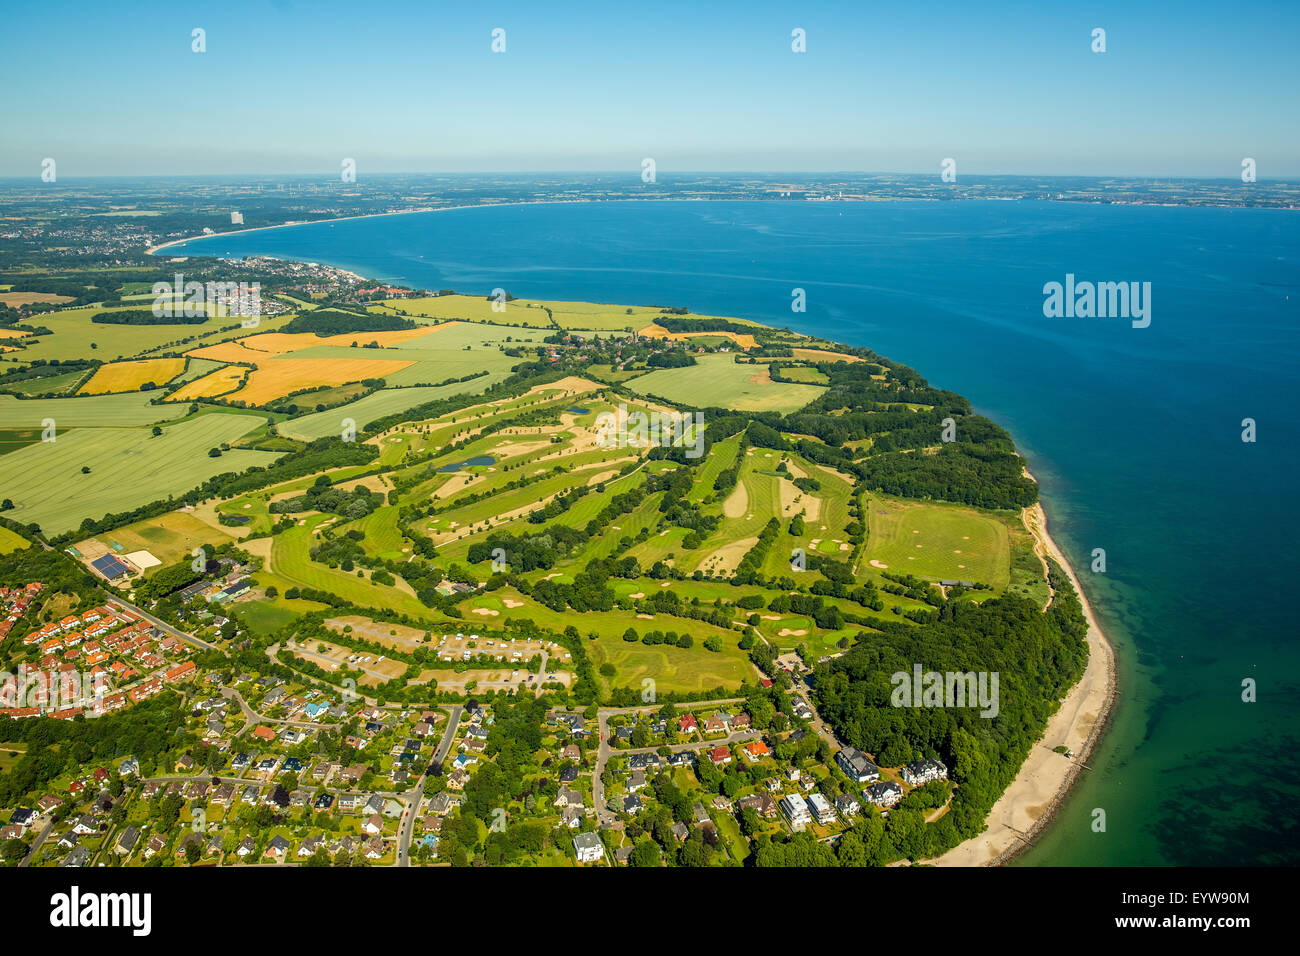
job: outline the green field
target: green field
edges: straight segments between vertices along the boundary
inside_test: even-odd
[[[343,418],[351,418],[359,431],[373,421],[432,401],[457,395],[478,393],[507,377],[509,372],[499,371],[467,382],[441,386],[397,388],[382,389],[355,401],[323,412],[313,413],[282,423],[279,427],[280,433],[289,437],[306,441],[341,433]]]
[[[212,414],[168,426],[156,438],[148,428],[78,428],[58,437],[56,441],[31,444],[0,458],[0,486],[17,507],[7,515],[18,521],[38,523],[46,533],[60,533],[77,527],[84,518],[98,518],[107,513],[125,511],[153,501],[190,490],[213,475],[271,463],[279,456],[271,453],[235,450],[214,458],[208,455],[209,448],[237,439],[262,421],[261,416]]]
[[[1010,546],[1008,530],[1003,521],[975,510],[954,505],[915,502],[872,495],[867,498],[868,537],[863,559],[864,566],[873,560],[887,565],[892,572],[912,574],[929,580],[956,579],[988,584],[1000,593],[1010,581]]]
[[[0,394],[0,428],[22,428],[41,427],[45,419],[53,419],[57,429],[72,427],[125,427],[145,425],[176,419],[186,414],[187,406],[179,404],[150,405],[151,396],[162,393],[128,392],[115,394],[52,399],[37,399],[21,400],[13,396]]]
[[[377,304],[371,307],[371,311],[406,315],[412,318],[441,319],[461,319],[473,322],[498,324],[504,326],[522,325],[534,328],[557,327],[570,330],[611,331],[636,331],[654,323],[663,313],[663,308],[647,306],[631,306],[599,303],[514,299],[506,301],[504,311],[493,311],[492,302],[485,296],[449,295],[436,297],[407,299]],[[743,319],[728,319],[741,324],[755,324]],[[710,316],[692,314],[691,318],[717,318]]]
[[[813,385],[774,383],[769,380],[766,365],[736,364],[731,354],[697,355],[697,365],[657,370],[629,381],[626,386],[639,394],[658,396],[687,408],[721,407],[745,411],[771,411],[790,413],[798,410],[821,395],[824,389]]]
[[[146,325],[125,325],[91,322],[92,317],[99,313],[121,310],[96,305],[41,314],[33,318],[34,323],[50,329],[52,333],[31,340],[19,354],[24,362],[39,359],[98,359],[108,361],[139,356],[145,352],[175,344],[179,348],[194,348],[198,343],[180,345],[184,340],[205,336],[209,342],[247,335],[249,330],[240,327],[238,319],[229,317],[210,319],[200,324]],[[265,320],[258,331],[267,331],[272,320]],[[141,303],[132,303],[123,308],[140,309]]]
[[[0,555],[7,554],[30,546],[30,542],[20,535],[4,527],[0,527]]]
[[[272,546],[271,569],[275,576],[290,584],[334,593],[362,607],[388,608],[416,616],[427,617],[431,613],[414,596],[399,588],[373,584],[368,580],[311,560],[309,552],[315,541],[311,530],[323,520],[323,516],[316,515],[305,519],[299,524],[275,536]]]

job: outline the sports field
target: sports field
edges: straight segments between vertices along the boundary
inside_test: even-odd
[[[213,475],[271,463],[279,456],[273,453],[234,450],[209,458],[208,449],[236,439],[262,423],[261,417],[241,414],[208,414],[164,428],[161,435],[153,436],[149,428],[74,428],[52,442],[37,442],[0,457],[0,486],[17,507],[6,514],[17,521],[38,523],[45,532],[60,533],[77,527],[84,518],[129,510],[153,501],[190,490]]]
[[[321,516],[314,516],[275,536],[271,552],[271,569],[276,576],[295,585],[334,593],[363,607],[390,608],[398,612],[426,618],[431,612],[406,590],[398,586],[385,586],[372,583],[366,577],[357,577],[357,572],[345,572],[311,560],[310,549],[316,542],[311,530],[325,519]]]
[[[715,653],[702,649],[698,643],[689,649],[668,646],[626,642],[619,637],[610,636],[587,642],[586,647],[598,671],[601,665],[608,662],[616,668],[616,676],[612,679],[601,677],[611,686],[629,686],[640,690],[644,679],[654,680],[656,691],[690,693],[709,690],[719,686],[734,687],[745,680],[756,678],[755,668],[734,645],[725,645],[722,652]],[[684,631],[676,618],[661,618],[653,622],[658,629]],[[646,631],[652,622],[638,621]]]
[[[194,548],[206,545],[214,546],[231,541],[231,536],[186,512],[176,511],[135,523],[80,542],[75,547],[84,554],[96,550],[96,544],[104,550],[129,553],[140,550],[148,550],[166,566],[192,554]]]
[[[640,394],[658,396],[687,408],[719,407],[747,411],[770,411],[792,413],[817,398],[825,390],[815,385],[773,383],[766,365],[736,364],[731,354],[697,355],[697,365],[657,370],[629,381],[626,386]]]
[[[882,564],[895,573],[908,573],[930,580],[953,579],[989,584],[999,593],[1007,587],[1010,577],[1010,541],[1006,525],[998,519],[964,507],[934,503],[921,503],[872,495],[867,497],[868,537],[862,565],[880,569]]]
[[[90,395],[136,391],[148,382],[161,386],[183,372],[187,361],[183,358],[175,357],[110,363],[99,367],[87,383],[80,389],[79,394]]]

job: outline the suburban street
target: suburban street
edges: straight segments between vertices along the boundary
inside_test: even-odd
[[[615,750],[609,746],[608,719],[614,716],[655,712],[663,708],[663,704],[651,704],[637,707],[600,709],[597,714],[599,741],[597,760],[593,773],[593,800],[599,826],[610,826],[617,822],[615,816],[606,806],[602,774],[609,759],[613,754],[628,755],[633,753],[656,752],[657,747],[634,750]],[[674,745],[669,749],[677,751],[729,744],[732,736],[742,740],[754,736],[754,732],[743,732],[739,735],[734,734],[726,740],[691,742]],[[742,702],[743,698],[726,698],[714,700],[683,703],[677,706],[684,710],[695,707],[710,706]]]
[[[164,632],[182,641],[207,650],[220,650],[218,647],[188,633],[180,630],[121,598],[115,597],[110,597],[108,603],[117,606],[142,618]]]
[[[418,808],[423,797],[423,788],[427,773],[427,764],[426,771],[422,773],[405,796],[407,802],[400,826],[397,845],[396,866],[403,867],[409,866],[409,849]],[[447,727],[432,762],[441,766],[453,742],[463,708],[461,705],[454,705],[450,710]]]

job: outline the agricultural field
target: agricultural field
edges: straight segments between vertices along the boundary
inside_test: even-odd
[[[182,385],[167,397],[172,401],[191,401],[206,398],[223,396],[237,389],[243,382],[250,371],[248,367],[240,365],[226,365],[218,368]],[[192,359],[191,361],[207,361],[202,359]]]
[[[31,543],[25,538],[7,528],[0,527],[0,555],[6,554],[29,547]]]
[[[98,313],[120,311],[117,307],[89,306],[42,314],[35,321],[53,332],[28,341],[22,353],[23,360],[50,359],[68,360],[96,358],[109,361],[139,357],[144,353],[172,346],[180,347],[203,336],[233,338],[248,332],[229,317],[209,319],[205,322],[193,324],[183,323],[160,325],[130,325],[92,322],[92,317]],[[139,309],[141,305],[133,303],[122,308]]]
[[[639,394],[660,397],[688,408],[721,407],[744,411],[773,411],[787,413],[796,411],[819,396],[823,390],[815,385],[773,383],[766,365],[737,364],[731,354],[698,355],[696,365],[678,368],[660,369],[628,381],[627,386]]]
[[[652,324],[657,317],[664,314],[662,308],[646,306],[631,306],[596,303],[517,299],[506,301],[504,311],[494,311],[492,299],[478,296],[447,295],[425,298],[406,299],[372,305],[371,311],[405,316],[414,319],[461,320],[507,326],[521,325],[527,328],[559,328],[578,331],[633,332]],[[732,319],[730,321],[750,324],[746,320]],[[691,318],[715,318],[692,314]]]
[[[412,363],[358,357],[347,359],[302,359],[294,357],[273,357],[262,361],[248,375],[242,387],[224,397],[231,401],[240,401],[259,406],[283,398],[296,391],[327,386],[336,386],[371,378],[383,378],[407,367]]]
[[[17,308],[24,305],[33,304],[44,304],[57,305],[72,301],[72,297],[50,293],[32,292],[16,292],[7,290],[0,292],[0,304],[13,308]]]
[[[497,372],[466,382],[442,386],[395,388],[381,389],[356,401],[321,412],[306,415],[285,423],[280,428],[280,432],[292,438],[309,441],[340,432],[342,419],[351,418],[359,431],[373,421],[439,399],[461,394],[471,394],[479,392],[504,379],[508,373]]]
[[[186,408],[177,405],[151,404],[153,392],[134,392],[110,395],[70,397],[66,398],[21,400],[13,396],[0,394],[0,428],[44,427],[45,419],[53,419],[57,429],[74,428],[126,428],[168,421],[186,415]]]
[[[163,428],[161,435],[153,436],[149,428],[73,428],[53,441],[32,444],[0,457],[0,486],[16,505],[8,516],[18,521],[38,523],[46,533],[60,533],[77,527],[84,518],[97,518],[107,513],[129,510],[166,496],[190,490],[214,474],[267,464],[279,456],[272,453],[232,450],[211,458],[208,449],[237,439],[263,420],[251,415],[208,414]],[[59,400],[68,402],[103,400],[112,397]]]
[[[185,358],[160,358],[110,363],[98,367],[88,382],[79,390],[79,394],[90,395],[139,391],[143,385],[150,383],[159,387],[169,382],[185,370],[186,362]]]

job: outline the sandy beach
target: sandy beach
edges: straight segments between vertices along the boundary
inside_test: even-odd
[[[1102,631],[1075,572],[1048,533],[1045,513],[1040,503],[1024,510],[1023,520],[1036,539],[1037,549],[1051,555],[1066,571],[1079,597],[1088,626],[1089,659],[1084,673],[1049,720],[1044,735],[1033,747],[1015,779],[994,805],[987,819],[987,830],[928,863],[943,866],[980,866],[1004,864],[1018,854],[1053,817],[1104,730],[1116,693],[1115,652]],[[1053,751],[1060,744],[1074,751],[1072,760]]]

